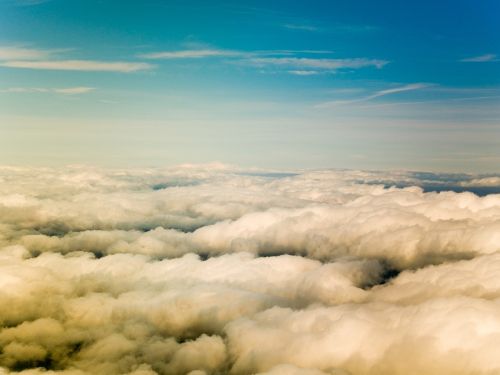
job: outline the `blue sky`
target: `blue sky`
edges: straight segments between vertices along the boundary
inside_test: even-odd
[[[40,164],[55,165],[77,163],[127,166],[158,165],[219,161],[247,166],[275,168],[394,168],[443,171],[498,172],[500,163],[500,7],[499,1],[184,1],[0,0],[0,160],[5,164]]]

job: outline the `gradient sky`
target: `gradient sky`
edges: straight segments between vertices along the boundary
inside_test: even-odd
[[[79,163],[124,166],[142,166],[220,161],[239,165],[278,168],[316,168],[331,167],[476,172],[500,172],[500,3],[496,0],[412,1],[194,1],[0,0],[0,163],[52,165]]]

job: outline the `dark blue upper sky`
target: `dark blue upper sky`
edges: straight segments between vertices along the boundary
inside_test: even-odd
[[[7,141],[0,153],[5,162],[137,164],[164,164],[218,160],[231,163],[275,167],[340,167],[494,171],[500,160],[499,113],[500,91],[500,1],[184,1],[0,0],[0,136]]]

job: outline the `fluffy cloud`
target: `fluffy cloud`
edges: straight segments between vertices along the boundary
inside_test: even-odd
[[[0,374],[220,374],[318,375],[323,374],[492,374],[500,372],[500,362],[494,348],[500,337],[500,284],[496,275],[500,268],[500,195],[477,196],[469,192],[426,192],[418,186],[398,187],[420,182],[416,174],[354,171],[318,171],[289,174],[261,171],[243,171],[233,167],[215,164],[161,169],[111,170],[77,166],[63,169],[6,167],[0,169]],[[478,185],[482,177],[462,176],[453,180],[455,186]]]

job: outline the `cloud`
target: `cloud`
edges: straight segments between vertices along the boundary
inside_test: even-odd
[[[95,90],[95,88],[91,87],[87,87],[82,86],[78,87],[64,88],[53,89],[54,91],[55,92],[60,94],[71,95],[88,93]]]
[[[487,54],[483,55],[467,58],[460,60],[462,62],[491,62],[500,61],[496,58],[498,57],[494,54]]]
[[[18,47],[0,46],[0,60],[34,60],[46,58],[51,52],[46,50],[27,48]]]
[[[15,87],[3,89],[0,89],[0,92],[9,93],[54,93],[68,95],[72,95],[83,94],[88,93],[96,89],[92,87],[78,86],[80,87],[56,88],[47,88],[25,87]]]
[[[314,26],[309,25],[293,24],[284,24],[283,27],[288,29],[304,31],[308,31],[312,32],[319,31],[319,28]]]
[[[201,48],[199,49],[190,49],[171,51],[162,51],[143,54],[138,55],[138,57],[149,59],[163,59],[167,60],[188,59],[223,58],[225,61],[258,68],[284,69],[284,72],[295,75],[311,75],[328,72],[331,73],[341,69],[357,69],[367,67],[372,67],[381,68],[390,62],[389,61],[378,59],[357,58],[347,59],[339,59],[308,57],[303,56],[318,55],[330,55],[333,51],[323,50],[262,50],[252,51],[230,50],[211,48]]]
[[[469,183],[490,185],[499,176],[445,175],[419,173],[336,170],[323,170],[278,174],[273,171],[247,171],[234,166],[211,164],[149,169],[104,169],[80,166],[58,168],[0,167],[0,374],[132,374],[136,375],[173,374],[295,374],[299,375],[344,374],[490,374],[500,372],[500,362],[496,348],[500,331],[500,281],[500,195],[478,196],[470,192],[426,192],[414,185],[429,181],[465,186]],[[402,87],[384,90],[385,94],[403,91]]]
[[[148,63],[136,62],[97,61],[95,60],[52,60],[34,61],[12,60],[7,60],[9,61],[0,62],[0,66],[15,68],[49,70],[84,71],[118,72],[126,73],[144,70],[151,70],[154,66]]]
[[[319,72],[314,70],[290,70],[289,73],[293,75],[308,76],[312,75],[316,75],[320,73]]]
[[[270,57],[268,58],[257,58],[249,59],[249,63],[260,67],[269,66],[282,66],[296,68],[308,68],[333,71],[341,69],[357,69],[367,67],[372,67],[381,68],[390,62],[383,60],[361,58],[347,59],[334,59],[312,58],[290,57]]]
[[[325,50],[265,50],[249,51],[233,50],[209,48],[202,48],[200,49],[189,49],[170,51],[162,51],[143,54],[138,55],[138,57],[149,59],[196,59],[218,57],[235,58],[239,58],[243,59],[262,56],[286,56],[298,54],[329,54],[333,52]]]
[[[0,46],[0,67],[47,70],[87,71],[95,71],[118,72],[126,73],[153,69],[154,65],[142,62],[118,61],[80,60],[72,60],[54,59],[55,54],[65,50],[46,50],[18,47]]]
[[[212,57],[228,57],[241,56],[245,53],[238,51],[224,50],[218,49],[191,49],[189,50],[165,51],[161,52],[157,52],[139,55],[139,57],[150,59],[193,59]]]
[[[469,180],[459,182],[461,186],[470,187],[499,187],[500,185],[500,177],[496,176],[493,176],[489,177],[476,178]]]
[[[414,83],[394,88],[382,90],[378,91],[371,95],[355,99],[347,100],[337,100],[320,103],[315,106],[317,108],[327,108],[334,107],[339,105],[350,104],[368,101],[376,98],[388,95],[404,92],[418,90],[430,87],[431,85],[423,83]]]

